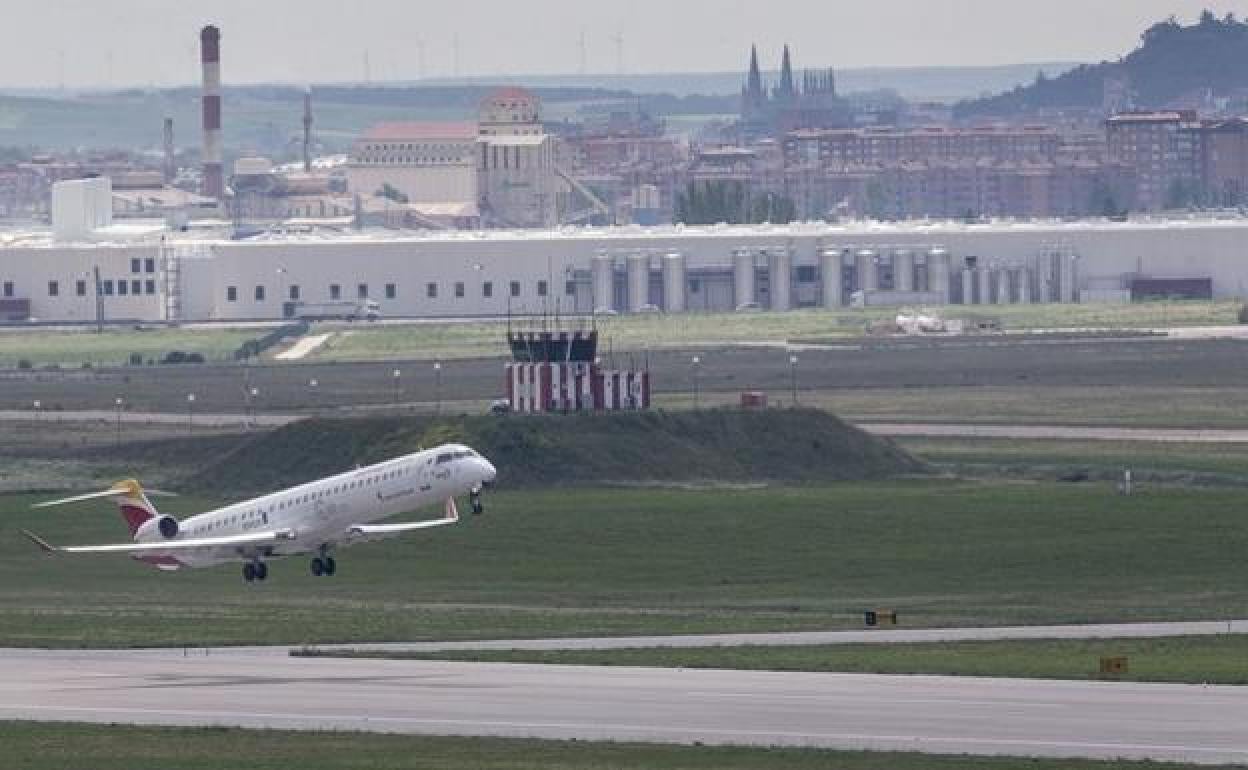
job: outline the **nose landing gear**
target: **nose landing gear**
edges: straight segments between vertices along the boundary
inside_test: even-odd
[[[473,489],[470,496],[472,514],[476,515],[482,515],[484,512],[484,507],[481,495],[481,488]]]

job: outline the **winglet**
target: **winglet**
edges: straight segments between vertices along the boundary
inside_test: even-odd
[[[42,550],[47,554],[52,555],[57,553],[59,549],[53,546],[35,534],[27,530],[21,530],[23,534]]]

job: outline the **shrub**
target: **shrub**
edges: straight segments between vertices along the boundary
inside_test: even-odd
[[[31,361],[27,359],[20,359],[17,364],[17,368],[23,370],[29,370],[33,368],[33,365]]]

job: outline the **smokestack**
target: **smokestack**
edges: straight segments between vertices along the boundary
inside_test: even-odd
[[[201,54],[203,85],[202,102],[203,128],[203,186],[202,191],[205,196],[220,200],[224,194],[224,181],[222,156],[221,109],[220,32],[216,26],[205,26],[201,32]]]
[[[164,117],[164,157],[163,172],[164,180],[167,185],[172,183],[176,177],[176,167],[174,143],[174,122],[172,117]]]
[[[303,163],[305,172],[309,172],[312,170],[311,149],[313,118],[311,96],[311,88],[309,85],[305,91],[304,100],[303,131]]]

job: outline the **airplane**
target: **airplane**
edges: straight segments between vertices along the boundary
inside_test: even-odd
[[[449,444],[239,502],[182,520],[158,513],[137,481],[124,480],[103,491],[37,504],[39,509],[104,498],[116,503],[131,532],[132,543],[82,546],[54,546],[28,530],[22,532],[48,554],[125,554],[165,572],[243,561],[242,576],[247,583],[267,580],[269,559],[311,553],[310,569],[314,576],[334,576],[337,567],[332,549],[457,523],[459,519],[454,497],[469,494],[474,515],[483,513],[482,490],[494,482],[497,472],[490,462],[466,445]],[[375,523],[445,501],[443,518],[388,524]]]

